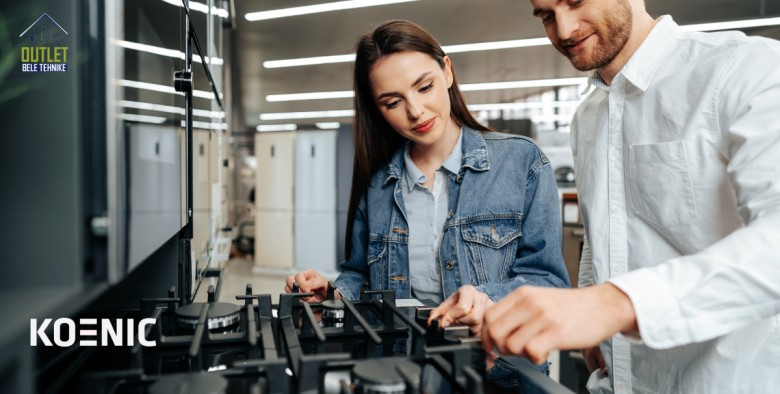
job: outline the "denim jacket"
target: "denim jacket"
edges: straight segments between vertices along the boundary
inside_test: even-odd
[[[494,132],[481,133],[463,126],[462,160],[459,174],[450,174],[448,181],[448,215],[443,228],[438,261],[442,282],[442,293],[444,300],[464,285],[471,284],[497,302],[519,286],[569,287],[569,278],[562,259],[559,201],[555,180],[548,159],[532,141],[524,137]],[[353,225],[351,258],[340,264],[341,273],[334,284],[346,299],[359,299],[360,284],[367,280],[372,290],[394,290],[397,298],[411,298],[408,253],[408,227],[401,187],[401,178],[404,170],[403,147],[396,152],[387,165],[374,174],[367,190],[359,202]]]

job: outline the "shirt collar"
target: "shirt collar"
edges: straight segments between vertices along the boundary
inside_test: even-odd
[[[404,149],[404,161],[405,171],[402,172],[405,176],[407,185],[410,192],[414,189],[415,184],[421,182],[425,182],[425,177],[421,170],[415,165],[410,156],[410,150],[411,142],[406,142]]]
[[[423,183],[426,181],[426,177],[413,161],[410,156],[410,152],[411,142],[406,142],[404,149],[404,154],[405,176],[410,193],[414,188],[415,184],[419,183]],[[454,174],[458,172],[460,166],[462,155],[462,144],[463,132],[461,130],[456,144],[450,154],[441,167]]]
[[[451,173],[457,174],[460,168],[462,157],[462,148],[463,130],[461,129],[458,140],[449,157],[445,161],[442,165],[442,167]]]
[[[489,170],[490,167],[487,152],[486,143],[480,132],[474,130],[467,126],[462,126],[459,140],[449,158],[445,161],[444,166],[448,171],[458,174],[465,168],[470,168],[476,171],[480,171]],[[406,148],[397,150],[390,160],[387,166],[386,176],[383,184],[387,184],[391,179],[400,179],[404,171],[405,163],[405,154]]]
[[[656,19],[657,23],[636,51],[620,71],[618,75],[622,75],[631,83],[643,92],[647,90],[661,64],[680,33],[680,28],[668,14]],[[609,87],[594,70],[588,80],[588,85],[582,94],[586,94],[592,86],[608,91]]]

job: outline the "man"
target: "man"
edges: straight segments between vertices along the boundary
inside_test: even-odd
[[[655,20],[645,10],[642,0],[531,0],[535,15],[540,18],[552,43],[579,70],[594,70],[588,90],[592,91],[573,116],[571,140],[586,236],[580,270],[580,289],[545,289],[523,286],[486,311],[482,335],[486,348],[523,355],[538,363],[553,349],[583,348],[592,373],[588,386],[591,391],[638,392],[777,392],[780,382],[780,102],[780,42],[747,36],[739,32],[684,33],[668,15]]]

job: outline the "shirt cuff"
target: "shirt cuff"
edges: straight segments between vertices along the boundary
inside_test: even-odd
[[[679,305],[672,288],[668,284],[657,272],[650,268],[643,268],[608,280],[628,296],[633,305],[642,342],[650,348],[663,349],[690,342],[690,336],[685,327]],[[625,335],[630,338],[630,334],[626,333]]]

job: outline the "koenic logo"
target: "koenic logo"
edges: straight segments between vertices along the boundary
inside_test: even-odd
[[[24,44],[21,48],[20,58],[23,72],[66,72],[69,54],[68,39],[68,32],[52,18],[46,13],[44,13],[18,37],[25,39]]]
[[[53,327],[53,338],[48,337],[46,330],[53,321],[48,318],[39,323],[37,319],[31,319],[30,332],[30,346],[38,346],[38,339],[45,346],[53,346],[52,341],[56,346],[67,347],[74,345],[78,338],[80,346],[98,346],[98,329],[100,333],[100,346],[134,346],[136,341],[144,347],[156,347],[155,341],[149,341],[145,336],[145,327],[155,324],[155,319],[151,318],[142,319],[136,324],[133,319],[99,319],[79,319],[78,332],[77,338],[77,325],[72,319],[62,318],[54,320]]]

